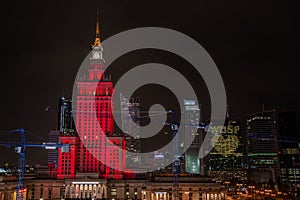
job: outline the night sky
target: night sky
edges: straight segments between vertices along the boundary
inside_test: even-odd
[[[11,1],[6,5],[2,5],[1,20],[1,45],[2,49],[0,73],[1,101],[1,110],[0,131],[23,128],[43,138],[47,138],[49,129],[56,129],[57,113],[44,111],[47,106],[57,107],[59,97],[63,95],[70,98],[76,73],[81,63],[90,50],[94,38],[96,11],[100,10],[102,40],[120,32],[133,28],[150,26],[170,28],[186,34],[194,39],[204,47],[215,61],[222,75],[226,88],[230,114],[234,118],[244,120],[248,114],[261,110],[261,104],[264,103],[266,109],[275,109],[300,112],[299,100],[300,94],[299,73],[299,35],[297,30],[299,14],[295,1],[276,1],[272,0],[256,1],[252,0],[234,1],[205,0],[189,1],[134,1],[59,1],[55,0],[47,1]],[[167,52],[161,52],[150,50],[143,50],[125,55],[112,64],[109,70],[112,74],[114,82],[129,69],[137,65],[149,62],[159,62],[170,65],[184,74],[189,80],[198,93],[199,101],[203,107],[204,117],[209,116],[209,102],[207,90],[200,76],[196,74],[185,61]],[[145,105],[162,102],[169,98],[162,96],[160,100],[153,97],[153,88],[145,86],[146,91],[138,93]],[[28,163],[47,162],[46,150],[28,150]],[[18,160],[12,150],[1,147],[0,164],[7,162],[14,163]],[[1,132],[1,140],[16,140],[18,139]],[[168,95],[164,88],[159,88],[154,92]]]

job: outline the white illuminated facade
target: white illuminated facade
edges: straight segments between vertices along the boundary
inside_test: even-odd
[[[73,198],[88,199],[100,199],[107,198],[107,185],[106,180],[92,181],[68,181],[67,179],[65,189],[65,197],[68,198],[75,199]]]

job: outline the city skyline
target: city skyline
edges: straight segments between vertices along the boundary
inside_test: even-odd
[[[204,46],[215,61],[223,77],[227,92],[231,115],[243,121],[249,114],[260,110],[261,104],[265,104],[266,108],[276,108],[296,111],[299,115],[299,107],[296,102],[297,96],[297,74],[296,68],[291,66],[296,64],[295,52],[296,48],[292,43],[297,40],[294,28],[296,24],[293,17],[293,13],[287,10],[293,10],[293,6],[287,3],[283,7],[273,3],[272,9],[268,10],[266,3],[260,3],[261,8],[256,7],[254,3],[237,4],[229,9],[235,17],[231,16],[221,9],[221,5],[214,7],[221,12],[214,16],[207,12],[200,12],[192,6],[181,5],[187,9],[193,11],[189,15],[186,10],[178,17],[171,11],[153,15],[151,7],[137,9],[131,8],[131,4],[120,3],[120,7],[102,2],[94,4],[100,8],[87,9],[79,17],[79,3],[68,10],[66,5],[59,6],[38,4],[34,6],[26,3],[25,8],[32,9],[33,13],[22,11],[21,5],[17,6],[11,14],[10,22],[4,23],[9,27],[20,27],[19,32],[5,31],[7,38],[4,42],[6,52],[1,73],[11,75],[2,79],[3,90],[10,98],[2,99],[4,106],[2,116],[3,125],[1,130],[8,130],[22,127],[47,139],[48,130],[56,128],[56,113],[43,111],[48,106],[56,106],[58,98],[62,96],[63,90],[66,96],[71,95],[63,88],[68,88],[70,93],[75,74],[83,59],[89,51],[89,47],[94,37],[94,18],[96,11],[100,9],[102,38],[105,39],[121,31],[140,26],[161,26],[178,30],[191,36]],[[167,53],[161,56],[156,51],[137,52],[137,57],[134,61],[136,54],[130,53],[116,62],[112,70],[113,81],[117,80],[122,73],[138,64],[152,60],[172,65],[189,77],[199,93],[199,102],[204,104],[203,109],[207,117],[209,102],[206,94],[200,94],[206,89],[198,76],[190,72],[185,62]],[[126,13],[121,12],[113,15],[107,11],[115,8],[121,11],[130,7],[132,12]],[[177,8],[178,5],[162,3],[156,9],[161,10],[165,7]],[[35,158],[30,156],[28,161],[35,161],[48,153],[42,152]],[[238,9],[248,9],[258,10],[257,13],[246,12],[242,13]],[[148,98],[149,94],[142,94],[142,99],[150,99],[148,103],[155,100]],[[286,17],[279,21],[278,16],[272,13],[280,13]],[[135,10],[142,18],[137,21],[134,17]],[[199,25],[189,21],[199,18]],[[147,17],[141,10],[151,14]],[[90,8],[93,4],[87,4],[85,8]],[[35,14],[39,15],[41,19],[35,19]],[[280,53],[273,48],[283,49]],[[212,4],[206,3],[208,7],[213,8]],[[11,77],[17,77],[12,81],[7,78]],[[171,61],[163,57],[165,55],[169,57]],[[15,49],[22,40],[22,45]],[[158,21],[160,15],[164,20]],[[22,34],[21,39],[15,35]],[[20,90],[21,85],[27,89]],[[166,22],[174,20],[171,24]],[[215,28],[210,25],[217,24]],[[54,29],[56,25],[60,29]],[[126,26],[122,23],[123,19]]]

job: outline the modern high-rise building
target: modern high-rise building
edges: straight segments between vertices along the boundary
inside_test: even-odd
[[[280,161],[281,179],[280,179],[283,185],[287,186],[291,186],[293,187],[300,182],[300,143],[291,143],[290,141],[289,146],[280,144],[280,156],[279,154]]]
[[[247,120],[247,133],[248,145],[247,149],[248,161],[248,176],[250,180],[257,182],[267,182],[271,180],[275,182],[280,175],[279,170],[279,159],[278,155],[279,151],[277,138],[278,134],[277,129],[277,115],[275,110],[268,110],[255,113],[249,116]]]
[[[63,97],[59,99],[58,110],[58,125],[57,130],[61,133],[67,135],[75,135],[76,131],[72,111],[72,104],[71,100],[68,100]]]
[[[223,126],[215,126],[211,123],[211,130],[212,134],[219,134],[219,137],[213,137],[211,143],[212,141],[213,148],[206,158],[207,172],[210,176],[220,179],[222,181],[228,181],[232,180],[243,181],[246,179],[246,174],[244,156],[245,150],[244,152],[245,146],[242,139],[241,125],[238,120],[231,119],[228,115]]]
[[[134,98],[128,99],[122,95],[120,95],[121,107],[122,129],[126,134],[125,133],[126,145],[126,151],[128,152],[135,153],[137,154],[131,154],[127,153],[126,156],[126,170],[129,171],[133,169],[137,170],[144,167],[142,165],[143,163],[141,159],[143,158],[137,153],[141,153],[140,125],[140,121],[141,117],[140,116],[139,103],[138,98]]]
[[[183,115],[185,124],[184,123],[184,128],[186,141],[186,145],[190,143],[192,143],[184,154],[184,160],[185,168],[184,170],[186,173],[199,174],[201,170],[199,153],[200,147],[202,143],[202,137],[197,130],[200,123],[200,114],[199,110],[200,110],[199,106],[195,100],[184,100],[184,111]]]
[[[298,137],[298,133],[296,125],[296,112],[278,112],[278,118],[279,148],[280,149],[279,153],[280,165],[281,181],[284,186],[293,187],[300,182],[300,142]]]

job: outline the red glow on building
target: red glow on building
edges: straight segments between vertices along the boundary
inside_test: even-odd
[[[78,137],[74,136],[60,136],[58,141],[64,144],[68,144],[71,146],[70,147],[68,151],[64,151],[64,149],[61,149],[59,152],[58,157],[59,163],[58,161],[57,176],[58,179],[71,178],[75,178],[76,173],[76,169],[77,163],[76,164],[77,158],[76,160],[78,148]]]
[[[114,134],[114,124],[112,112],[113,108],[112,95],[114,90],[110,76],[104,73],[104,69],[103,48],[101,47],[99,31],[99,22],[97,22],[96,31],[96,37],[89,60],[89,67],[88,74],[80,74],[76,82],[77,90],[75,123],[77,133],[79,137],[71,136],[60,136],[60,142],[71,144],[70,152],[60,152],[58,158],[58,168],[57,173],[59,179],[68,178],[75,178],[76,173],[98,173],[99,177],[110,179],[122,179],[122,170],[115,170],[118,169],[124,169],[126,159],[125,158],[125,151],[120,154],[119,147],[126,151],[126,142],[122,134]],[[100,157],[102,161],[108,164],[106,166],[100,161]]]

